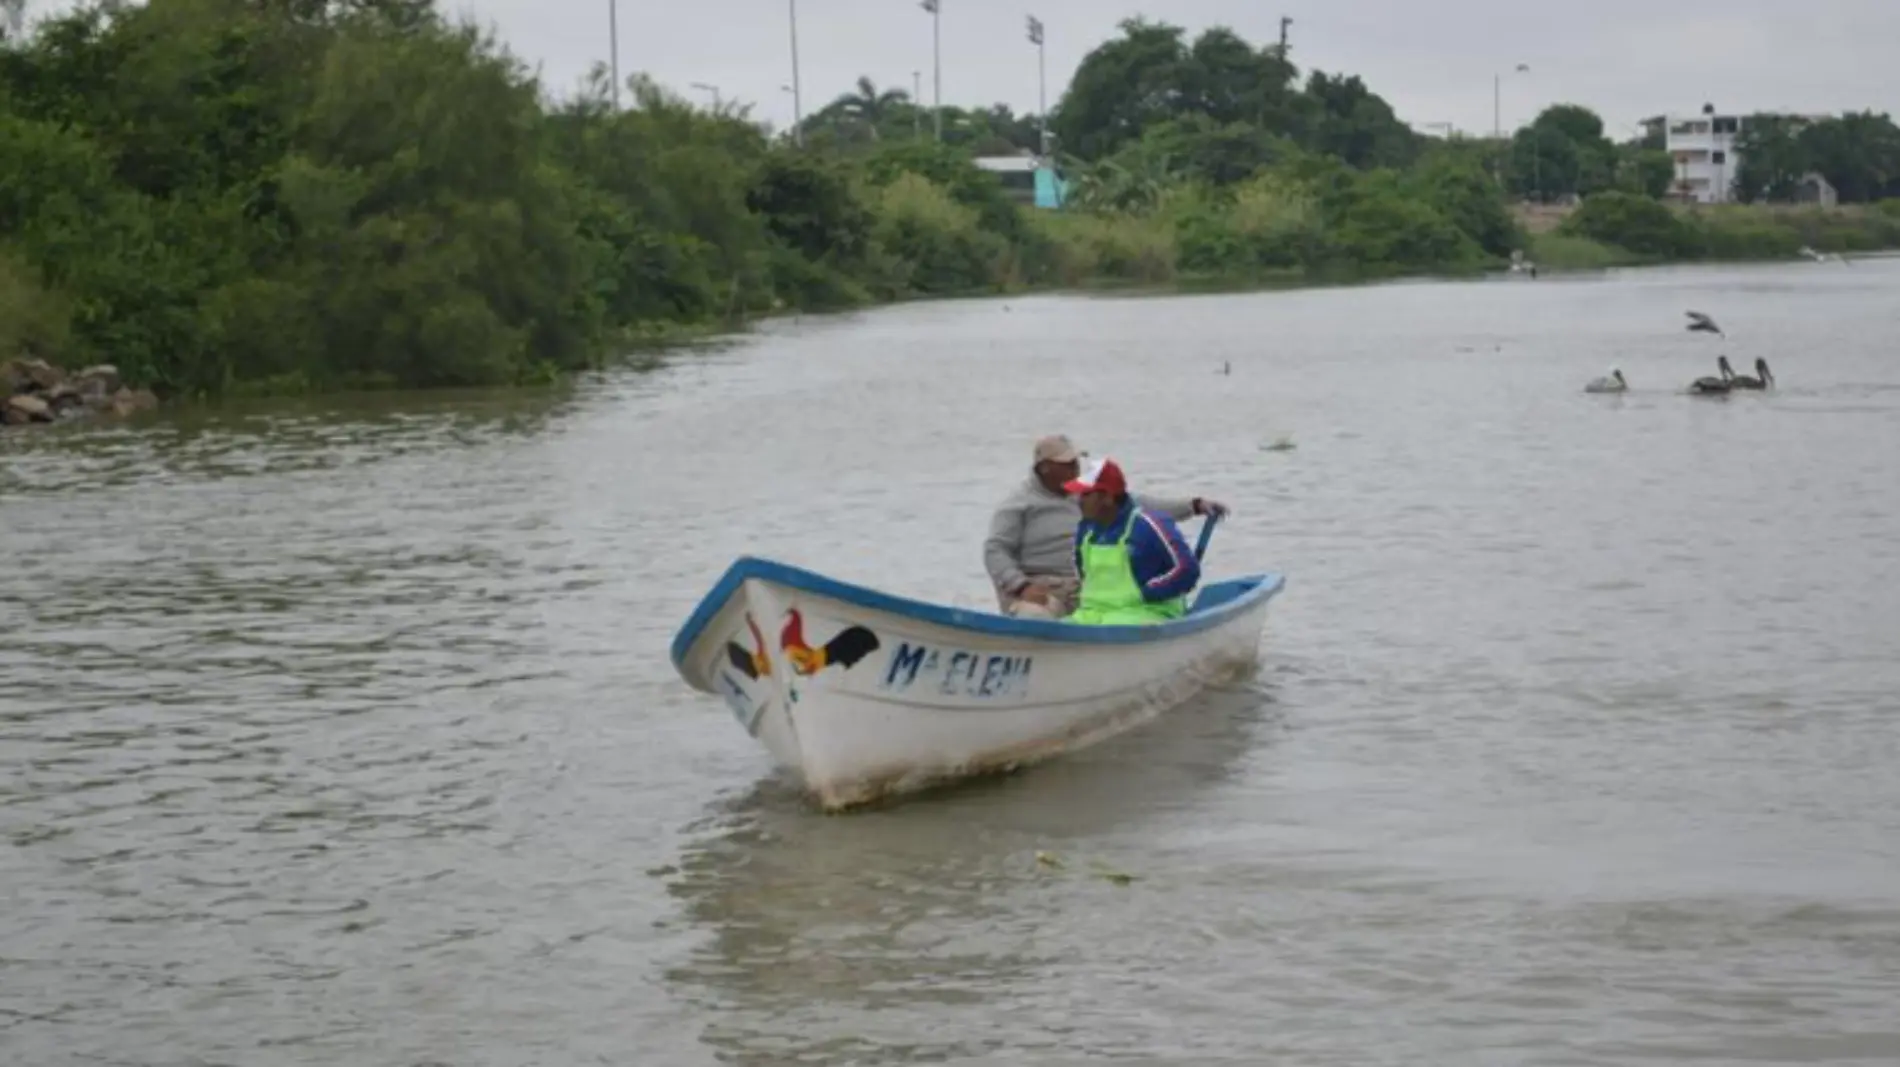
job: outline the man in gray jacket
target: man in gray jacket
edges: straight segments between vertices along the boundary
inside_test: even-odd
[[[984,548],[985,565],[996,590],[999,607],[1005,614],[1026,618],[1060,619],[1073,612],[1079,584],[1075,562],[1075,536],[1082,515],[1078,503],[1062,486],[1079,475],[1081,456],[1066,436],[1052,435],[1036,441],[1031,475],[995,510]],[[1212,500],[1144,497],[1136,495],[1138,505],[1180,521],[1196,515],[1226,515],[1226,507]]]

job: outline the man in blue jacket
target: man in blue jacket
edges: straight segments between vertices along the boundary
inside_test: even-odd
[[[1165,621],[1186,614],[1187,597],[1201,577],[1199,563],[1180,529],[1171,517],[1143,509],[1130,498],[1122,469],[1106,456],[1091,463],[1064,488],[1077,496],[1084,516],[1076,532],[1076,561],[1081,580],[1077,609],[1068,621],[1093,625],[1143,624]]]

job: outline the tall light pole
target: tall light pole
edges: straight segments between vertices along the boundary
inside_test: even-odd
[[[1494,141],[1502,142],[1501,121],[1501,74],[1494,73]],[[1500,142],[1498,162],[1494,174],[1497,181],[1502,185],[1502,171],[1503,149]],[[1527,64],[1519,63],[1516,67],[1516,73],[1528,73],[1530,69]]]
[[[1039,97],[1039,155],[1046,158],[1049,152],[1049,141],[1046,96],[1046,70],[1044,36],[1044,27],[1040,20],[1031,14],[1027,19],[1028,40],[1036,46],[1038,59]]]
[[[720,92],[717,86],[700,82],[693,82],[689,87],[708,92],[712,99],[712,109],[715,113],[719,112],[721,101]]]
[[[802,122],[802,111],[800,101],[800,83],[797,26],[797,0],[788,0],[789,7],[792,74],[792,89],[794,116],[794,143],[803,147]]]
[[[913,88],[912,101],[914,138],[921,141],[921,71],[913,70]]]
[[[1530,128],[1533,135],[1531,143],[1533,154],[1533,187],[1537,203],[1541,205],[1544,201],[1544,194],[1541,181],[1541,132],[1535,125],[1534,116]],[[1516,73],[1528,74],[1531,68],[1525,64],[1517,64]]]
[[[620,95],[621,83],[618,59],[617,36],[617,0],[609,0],[610,32],[610,59],[612,82],[612,94],[613,106],[616,113],[620,110]]]
[[[935,139],[940,143],[942,138],[941,56],[940,45],[940,0],[921,0],[921,7],[933,16],[933,91],[934,129]]]

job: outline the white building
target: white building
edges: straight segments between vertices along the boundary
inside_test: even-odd
[[[1735,201],[1734,184],[1740,160],[1735,144],[1749,121],[1747,116],[1717,114],[1712,107],[1705,106],[1701,113],[1687,116],[1670,114],[1647,119],[1642,124],[1652,135],[1660,129],[1664,137],[1664,147],[1675,162],[1676,174],[1671,194],[1679,198],[1705,204],[1729,203]],[[1817,121],[1827,116],[1788,115],[1783,117],[1801,121]]]
[[[1740,116],[1715,114],[1706,108],[1704,113],[1691,116],[1664,115],[1665,149],[1676,163],[1675,193],[1682,198],[1705,204],[1732,202],[1733,186],[1739,160],[1734,144],[1746,121]]]

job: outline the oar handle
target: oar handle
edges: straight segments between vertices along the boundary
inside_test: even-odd
[[[1209,514],[1205,518],[1194,550],[1197,562],[1203,559],[1215,527],[1218,523],[1220,518],[1219,514]]]

